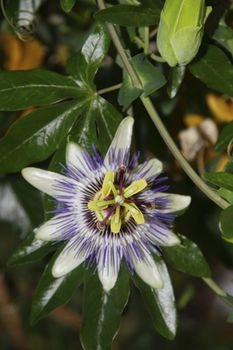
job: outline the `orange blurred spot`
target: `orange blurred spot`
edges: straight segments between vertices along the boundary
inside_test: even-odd
[[[225,154],[223,154],[220,159],[216,167],[216,171],[219,172],[224,171],[227,164],[230,160],[229,156],[228,156]]]
[[[219,96],[215,94],[207,94],[206,99],[207,103],[210,110],[213,114],[216,121],[220,123],[228,122],[233,120],[233,101],[228,102],[221,96]]]
[[[187,114],[184,118],[184,124],[188,127],[194,127],[202,123],[204,119],[204,117],[200,115],[196,114]]]
[[[5,59],[4,68],[7,70],[27,70],[39,67],[42,65],[45,55],[45,50],[43,45],[36,39],[29,41],[22,41],[16,37],[11,34],[7,33],[3,33],[1,36],[1,45],[5,55]]]

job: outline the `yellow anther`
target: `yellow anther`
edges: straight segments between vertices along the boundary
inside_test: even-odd
[[[110,205],[114,204],[116,202],[113,200],[106,201],[102,200],[93,200],[88,203],[88,208],[93,211],[97,211],[105,209]]]
[[[111,231],[116,234],[120,232],[121,226],[122,221],[121,223],[120,210],[120,206],[118,206],[115,213],[112,217],[110,221],[111,225]]]
[[[102,187],[101,192],[102,193],[102,197],[105,197],[109,195],[111,191],[111,184],[115,183],[114,182],[114,172],[112,171],[107,171],[104,178]]]
[[[143,190],[147,185],[147,183],[145,179],[142,179],[134,182],[125,189],[124,190],[124,197],[127,198],[128,198]]]
[[[102,211],[95,211],[95,214],[98,221],[100,222],[104,220],[104,215]]]
[[[138,207],[133,203],[128,204],[126,203],[121,204],[127,209],[128,209],[130,213],[138,225],[139,224],[143,224],[145,221],[144,217],[142,213]]]

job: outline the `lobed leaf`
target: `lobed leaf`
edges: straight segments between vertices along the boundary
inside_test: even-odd
[[[80,93],[76,83],[68,77],[49,71],[42,69],[32,69],[34,70],[0,72],[0,111],[7,111],[20,110],[34,106],[50,104],[69,98],[78,97]]]
[[[96,95],[82,105],[81,110],[81,115],[76,125],[72,128],[71,133],[70,140],[71,140],[79,144],[80,146],[85,147],[91,150],[93,143],[101,152],[104,156],[109,146],[122,117],[121,115],[113,106],[100,96]]]
[[[66,102],[56,105],[47,107],[34,111],[25,117],[18,120],[12,125],[5,136],[0,141],[0,172],[16,172],[20,170],[24,167],[32,163],[38,162],[48,158],[59,146],[67,134],[79,114],[79,104],[76,102]]]
[[[84,86],[90,90],[95,90],[95,86],[93,83],[94,78],[97,71],[101,65],[109,49],[110,43],[110,38],[108,32],[106,28],[103,24],[97,24],[94,31],[90,34],[82,47],[82,49],[69,59],[67,65],[67,69],[68,73],[72,75],[75,79],[79,86]]]

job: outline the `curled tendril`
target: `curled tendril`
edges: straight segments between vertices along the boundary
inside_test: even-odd
[[[20,40],[26,41],[30,40],[35,32],[37,22],[36,19],[35,12],[28,10],[24,9],[20,10],[20,9],[16,12],[15,12],[13,17],[10,18],[7,13],[5,7],[4,0],[0,0],[0,4],[3,15],[5,19],[9,25],[14,31]]]

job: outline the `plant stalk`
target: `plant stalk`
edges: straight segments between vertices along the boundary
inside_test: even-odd
[[[211,200],[223,209],[227,208],[230,205],[226,201],[219,196],[203,181],[193,169],[183,156],[164,125],[152,103],[150,98],[142,96],[140,98],[143,104],[155,126],[174,157],[179,163],[185,172],[197,187]],[[133,85],[137,88],[142,89],[142,84],[131,62],[131,58],[128,52],[124,48],[122,44],[119,36],[113,24],[108,23],[107,26],[110,35],[112,39],[114,45],[122,61],[125,68],[131,79]],[[97,4],[100,10],[105,9],[106,7],[104,0],[97,0]]]

